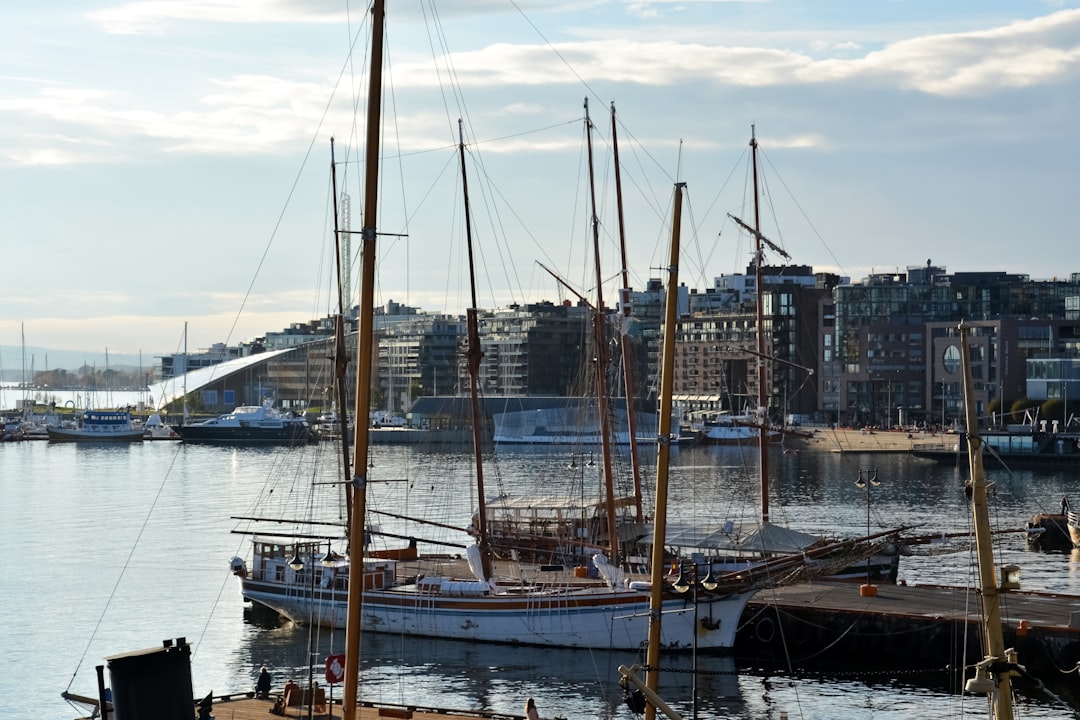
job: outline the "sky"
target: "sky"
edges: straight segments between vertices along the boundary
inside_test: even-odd
[[[1006,270],[1044,280],[1080,272],[1080,2],[789,0],[457,0],[447,4],[390,0],[387,11],[377,228],[376,305],[392,301],[434,312],[459,312],[470,303],[458,139],[462,123],[479,307],[587,298],[613,304],[621,267],[621,227],[631,287],[641,288],[667,265],[673,187],[685,182],[679,280],[701,290],[720,275],[744,271],[751,246],[728,215],[752,219],[749,139],[757,137],[762,231],[799,263],[857,279],[930,262],[951,271]],[[152,356],[180,351],[190,349],[235,343],[329,314],[336,308],[330,141],[333,136],[337,189],[348,196],[351,257],[358,258],[365,201],[362,178],[370,27],[366,4],[334,0],[53,0],[4,2],[0,13],[0,366],[17,365],[19,345]],[[615,104],[624,219],[617,219],[610,105]],[[585,132],[585,99],[594,128]],[[349,276],[355,293],[359,261]]]

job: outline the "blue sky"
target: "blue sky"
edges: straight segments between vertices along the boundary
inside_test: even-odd
[[[434,311],[459,312],[467,303],[456,143],[458,117],[465,121],[481,307],[568,297],[539,262],[587,295],[595,293],[584,152],[583,98],[590,98],[606,299],[611,304],[619,263],[611,171],[609,103],[617,105],[631,282],[638,289],[665,264],[672,183],[687,182],[681,281],[696,288],[746,266],[749,245],[726,216],[747,214],[747,143],[755,124],[767,197],[762,226],[799,263],[853,277],[932,261],[951,270],[1006,270],[1044,279],[1080,271],[1077,212],[1080,186],[1080,2],[791,2],[464,0],[443,4],[389,1],[388,40],[377,304],[392,300]],[[0,348],[10,369],[24,330],[28,345],[154,355],[179,350],[186,321],[190,348],[243,340],[331,310],[329,138],[335,136],[341,186],[351,195],[352,228],[359,230],[362,202],[356,159],[362,133],[369,31],[364,4],[315,0],[166,0],[122,3],[53,0],[6,3],[0,13],[0,235]]]

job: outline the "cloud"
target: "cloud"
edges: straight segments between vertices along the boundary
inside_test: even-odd
[[[799,49],[718,45],[679,41],[674,33],[663,33],[663,39],[613,39],[547,44],[498,43],[434,59],[408,54],[394,65],[393,80],[397,91],[429,88],[439,81],[434,65],[452,69],[456,82],[466,88],[497,91],[515,87],[552,88],[595,83],[637,85],[683,92],[712,92],[718,89],[759,88],[829,88],[872,87],[877,91],[912,90],[932,96],[979,97],[1008,89],[1060,83],[1075,74],[1080,58],[1080,10],[1063,10],[1040,18],[1018,21],[986,30],[921,36],[893,42],[859,57],[815,57]],[[0,153],[19,165],[55,165],[104,161],[128,161],[149,152],[238,155],[274,152],[308,138],[323,117],[334,91],[332,80],[293,68],[294,77],[241,73],[194,80],[195,95],[159,98],[89,87],[42,85],[37,93],[0,99],[0,112],[55,121],[54,133],[76,140],[63,149],[30,137],[14,139]],[[328,22],[338,6],[328,0],[308,4],[265,0],[127,3],[94,14],[113,33],[125,28],[140,32],[169,20],[198,20],[204,22]],[[423,149],[443,146],[448,139],[430,133],[446,123],[419,116],[400,116],[403,146]],[[492,116],[546,112],[534,91],[531,104],[501,102]],[[346,101],[324,121],[332,127],[347,127],[353,110]],[[834,52],[850,56],[859,39],[829,41]],[[158,109],[167,101],[185,109],[175,112]],[[552,60],[553,48],[562,62]],[[820,145],[820,138],[803,142]]]
[[[327,0],[312,0],[300,3],[283,0],[156,0],[147,2],[132,2],[87,13],[90,20],[112,34],[139,35],[163,35],[170,24],[177,21],[208,23],[248,24],[255,23],[331,23],[344,22],[345,16],[340,3]]]
[[[1080,59],[1080,10],[1066,10],[1031,20],[1018,21],[990,30],[924,36],[895,42],[858,60],[829,60],[811,64],[800,70],[800,78],[814,82],[875,77],[896,79],[901,86],[934,95],[963,96],[986,94],[1005,88],[1016,88],[1058,81],[1075,72]]]
[[[936,95],[978,95],[1010,88],[1057,82],[1074,72],[1080,59],[1080,10],[1067,10],[1032,20],[1017,21],[991,30],[931,35],[897,41],[857,58],[817,58],[796,49],[730,46],[678,41],[674,32],[665,35],[668,39],[613,39],[545,44],[495,43],[478,50],[461,52],[437,61],[439,66],[452,66],[456,79],[465,86],[493,87],[550,85],[600,81],[651,86],[688,85],[700,81],[727,87],[766,87],[888,81],[891,86]],[[439,81],[431,60],[413,60],[395,66],[395,80],[400,86],[422,87]],[[810,47],[819,52],[841,52],[847,56],[864,45],[856,39],[813,42]],[[553,49],[563,62],[551,62]]]

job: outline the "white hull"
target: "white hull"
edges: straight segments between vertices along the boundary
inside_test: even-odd
[[[574,648],[634,650],[644,646],[648,631],[648,591],[600,587],[574,588],[465,597],[454,597],[418,591],[414,584],[386,590],[364,591],[362,621],[364,631],[479,642]],[[732,648],[742,612],[753,592],[743,592],[725,596],[699,594],[696,611],[697,629],[695,633],[695,609],[692,594],[666,597],[663,607],[662,642],[666,649],[726,650]],[[317,624],[344,629],[347,611],[345,592],[316,589],[316,601],[312,608],[309,588],[244,579],[243,592],[247,599],[265,606],[298,623],[305,623],[313,616]]]
[[[111,432],[107,433],[72,429],[48,428],[48,435],[50,441],[114,442],[140,442],[144,440],[144,433],[140,430],[121,432]]]
[[[758,428],[735,425],[723,425],[721,426],[709,426],[697,428],[700,440],[706,444],[727,445],[745,444],[758,441],[759,432]],[[770,442],[777,440],[780,434],[769,430],[766,434]]]

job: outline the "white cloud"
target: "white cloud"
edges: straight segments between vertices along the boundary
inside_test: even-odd
[[[975,96],[1010,88],[1056,83],[1074,73],[1080,58],[1080,10],[1066,10],[1033,20],[1019,21],[988,30],[923,36],[894,42],[858,58],[814,58],[803,52],[783,48],[727,46],[680,42],[672,37],[651,41],[616,39],[556,43],[552,45],[497,43],[434,61],[416,54],[394,64],[393,81],[398,90],[429,87],[438,82],[433,63],[452,68],[456,81],[466,88],[559,87],[586,82],[684,89],[703,82],[706,88],[817,86],[870,83],[877,89],[913,89],[930,95]],[[27,165],[76,163],[104,159],[105,152],[130,153],[139,139],[153,141],[161,152],[235,154],[269,152],[308,137],[326,109],[332,86],[327,78],[237,74],[194,81],[204,87],[201,96],[169,98],[185,111],[161,111],[161,99],[88,87],[45,86],[35,95],[11,96],[0,101],[0,112],[56,121],[56,134],[79,139],[83,146],[64,150],[27,137],[0,151],[11,162]],[[183,1],[129,3],[98,12],[94,17],[115,31],[123,27],[139,31],[170,19],[230,22],[328,21],[337,5],[328,1],[311,4],[264,0]],[[401,118],[404,142],[420,148],[441,147],[447,138],[429,136],[430,117]],[[503,103],[504,115],[546,112],[543,103]],[[860,43],[853,39],[831,45],[847,54]],[[565,61],[552,63],[552,46]],[[101,139],[126,139],[124,143],[101,144]],[[820,147],[821,137],[805,140]],[[352,113],[345,101],[342,110],[330,112]]]
[[[156,0],[147,2],[133,2],[90,12],[87,17],[111,34],[156,35],[163,34],[170,23],[178,21],[209,23],[249,24],[254,23],[331,23],[344,22],[345,16],[340,3],[325,0],[311,0],[307,2],[290,2],[286,0]]]
[[[615,39],[540,45],[497,43],[478,50],[456,53],[451,61],[458,80],[464,85],[482,86],[539,85],[602,81],[657,86],[703,81],[733,87],[759,87],[804,84],[893,80],[893,86],[939,95],[968,95],[989,93],[1004,88],[1060,81],[1080,63],[1080,10],[1069,10],[1033,20],[1015,22],[992,30],[923,36],[895,42],[859,58],[815,58],[797,50],[763,47],[743,47],[681,42],[676,39],[652,40]],[[395,82],[405,86],[424,86],[437,82],[430,61],[411,61],[395,67]],[[848,53],[862,45],[854,39],[814,46]],[[551,63],[552,48],[566,63]]]

